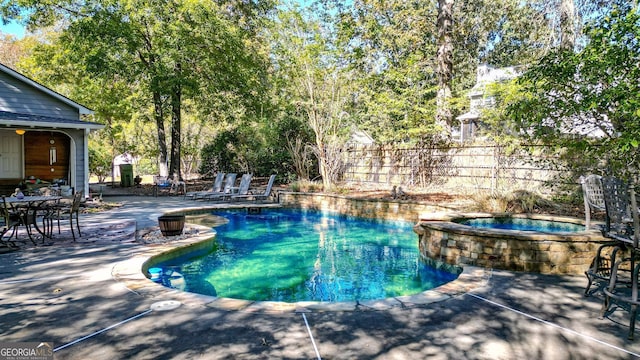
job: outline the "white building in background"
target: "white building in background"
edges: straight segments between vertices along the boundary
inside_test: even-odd
[[[487,86],[493,83],[507,81],[512,79],[520,75],[517,67],[493,68],[487,65],[480,65],[477,69],[477,78],[476,83],[470,91],[468,95],[470,99],[470,110],[456,118],[460,123],[459,131],[454,130],[452,134],[453,139],[463,142],[474,138],[482,122],[481,117],[482,109],[495,106],[495,101],[494,97],[487,94]]]

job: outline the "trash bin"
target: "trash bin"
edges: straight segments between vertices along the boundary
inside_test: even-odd
[[[132,187],[133,185],[133,165],[131,164],[120,164],[119,167],[120,171],[121,183],[120,181],[121,187]]]

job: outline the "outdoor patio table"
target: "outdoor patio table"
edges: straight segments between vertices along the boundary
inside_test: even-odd
[[[35,244],[31,231],[31,225],[33,225],[37,232],[43,236],[43,240],[47,236],[42,229],[39,228],[37,224],[37,212],[43,209],[43,204],[50,201],[56,201],[63,198],[60,196],[25,196],[20,198],[16,197],[6,197],[6,202],[12,206],[20,217],[21,224],[25,226],[26,228],[29,239]]]

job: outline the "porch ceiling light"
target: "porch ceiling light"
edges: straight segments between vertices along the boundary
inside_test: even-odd
[[[26,131],[23,129],[17,129],[15,130],[16,134],[20,135],[24,135]]]

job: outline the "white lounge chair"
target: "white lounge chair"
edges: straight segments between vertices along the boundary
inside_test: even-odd
[[[238,188],[233,188],[231,192],[228,194],[222,196],[225,198],[232,199],[233,197],[246,195],[248,194],[251,181],[252,177],[252,174],[243,174],[240,184]]]
[[[271,196],[272,189],[276,176],[274,173],[270,177],[267,185],[263,193],[255,194],[250,192],[247,194],[242,194],[234,195],[230,196],[231,200],[244,200],[263,201],[267,199]]]
[[[185,194],[185,198],[190,198],[194,200],[199,198],[203,198],[206,194],[213,193],[218,193],[222,191],[222,186],[225,174],[221,172],[218,172],[210,190],[202,191],[198,191],[190,192]]]
[[[228,195],[232,192],[232,188],[234,187],[237,174],[235,173],[228,173],[225,178],[225,183],[222,191],[218,192],[211,192],[203,195],[202,199],[209,200],[217,199],[222,198],[226,195]]]

